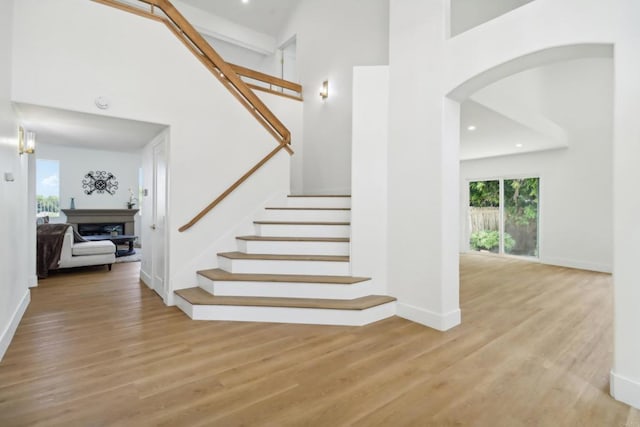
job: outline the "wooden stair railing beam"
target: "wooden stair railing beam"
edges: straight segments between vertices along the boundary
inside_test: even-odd
[[[279,145],[193,218],[191,221],[179,228],[180,233],[187,230],[201,219],[283,148],[291,154],[291,136],[288,130],[262,102],[248,86],[236,73],[217,53],[178,11],[168,0],[137,0],[151,6],[150,12],[113,0],[93,0],[93,1],[164,23],[203,64],[245,107],[278,141]],[[155,7],[161,10],[167,18],[155,15]],[[280,79],[273,78],[287,84],[297,85]]]
[[[187,223],[179,228],[179,232],[184,232],[195,224],[214,208],[232,192],[237,188],[245,181],[256,171],[266,163],[282,149],[286,147],[281,144],[273,150],[246,173],[217,198],[206,207],[192,219]]]
[[[235,64],[229,63],[229,66],[240,76],[255,80],[269,84],[269,88],[249,83],[245,81],[246,84],[253,89],[267,92],[301,101],[302,101],[302,85],[282,79],[260,72],[244,67]],[[280,88],[290,90],[296,93],[296,95],[289,94],[277,91],[272,89],[272,85]]]
[[[182,37],[178,30],[172,25],[168,25],[168,27],[179,39],[196,57],[229,91],[249,112],[276,140],[280,141],[280,136],[276,131],[257,111],[230,83],[221,73],[217,67],[209,61],[200,53],[197,50],[192,43]],[[293,150],[287,145],[284,146],[285,150],[292,154],[293,154]]]
[[[164,23],[183,43],[216,77],[274,137],[280,144],[287,145],[285,148],[290,154],[294,154],[290,147],[291,141],[290,132],[230,67],[168,0],[136,0],[142,3],[148,4],[151,8],[151,12],[126,4],[121,3],[120,0],[93,0],[93,1],[110,6],[144,17]],[[153,12],[156,7],[167,17],[165,18],[157,15]]]
[[[256,111],[260,115],[271,125],[280,136],[280,144],[290,144],[290,133],[288,130],[233,70],[199,33],[168,0],[138,0],[156,7],[162,11],[173,23],[180,31],[207,59],[213,63],[229,82],[249,103]]]

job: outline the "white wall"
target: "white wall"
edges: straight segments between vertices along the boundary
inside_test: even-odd
[[[80,209],[126,209],[129,198],[129,187],[134,191],[134,197],[138,198],[138,176],[141,165],[141,154],[137,152],[124,152],[88,149],[76,147],[47,144],[39,142],[36,157],[40,159],[59,160],[60,181],[59,182],[61,209],[69,209],[71,197],[75,198],[75,208]],[[82,182],[88,172],[97,170],[110,172],[114,174],[119,185],[114,195],[110,195],[106,192],[102,194],[95,192],[90,195],[85,194]],[[66,216],[61,212],[61,221],[66,221]]]
[[[233,22],[216,15],[195,7],[189,5],[178,0],[174,0],[172,3],[180,12],[202,35],[224,41],[253,51],[265,55],[272,55],[276,50],[276,39],[271,36]]]
[[[454,117],[458,106],[443,99],[442,84],[445,61],[444,54],[444,2],[426,2],[422,0],[408,0],[403,2],[390,2],[390,98],[389,105],[388,218],[389,222],[388,273],[389,292],[398,298],[398,315],[440,330],[446,330],[460,323],[458,283],[458,144],[444,144],[445,128],[457,133],[458,123],[455,127],[447,126],[447,113]]]
[[[501,177],[540,177],[541,188],[540,192],[539,255],[542,263],[606,272],[612,272],[612,244],[611,149],[611,133],[602,135],[586,135],[570,148],[536,153],[460,162],[461,224],[468,225],[468,185],[470,181]],[[469,229],[461,229],[461,248],[468,247]]]
[[[351,165],[352,67],[360,65],[386,65],[388,61],[388,0],[354,0],[346,2],[335,0],[303,0],[299,4],[286,28],[281,33],[279,39],[282,43],[295,35],[297,44],[297,72],[304,89],[304,193],[331,193],[344,194],[350,192]],[[322,102],[318,94],[322,81],[329,79],[329,98]]]
[[[387,246],[388,242],[387,229],[388,223],[387,219],[388,199],[387,189],[388,129],[389,66],[384,66],[354,67],[353,90],[352,184],[351,213],[351,274],[355,276],[371,277],[373,285],[371,294],[387,294]]]
[[[503,14],[534,0],[450,0],[450,18],[451,16],[450,31],[451,35],[454,36]]]
[[[169,262],[169,289],[194,285],[196,276],[194,270],[188,268],[193,259],[205,251],[218,234],[231,228],[238,220],[238,211],[247,212],[247,207],[259,204],[271,194],[278,191],[287,192],[289,185],[289,161],[286,155],[283,160],[270,163],[263,171],[262,181],[250,180],[216,209],[215,214],[184,234],[177,230],[274,148],[277,144],[271,136],[167,29],[161,24],[96,3],[79,0],[48,1],[24,0],[16,4],[16,37],[14,41],[13,71],[16,78],[12,85],[14,101],[170,125],[168,230],[170,247]],[[98,110],[92,102],[99,94],[110,98],[112,107],[105,111]],[[95,31],[95,28],[117,28],[119,31]],[[284,167],[284,173],[273,168]]]
[[[0,361],[4,355],[29,302],[28,278],[29,264],[35,265],[35,259],[29,256],[28,246],[36,243],[28,237],[35,229],[35,219],[33,214],[28,214],[28,155],[19,156],[17,152],[17,122],[10,102],[12,21],[13,9],[11,0],[0,0],[0,235],[3,239],[3,243],[0,247]],[[13,174],[14,181],[10,182],[5,179],[4,173]]]
[[[266,55],[225,41],[205,36],[207,40],[216,51],[225,61],[278,77],[281,76],[276,66],[278,62],[276,59],[277,53]]]

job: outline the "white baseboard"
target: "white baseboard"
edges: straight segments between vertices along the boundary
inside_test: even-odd
[[[145,285],[151,289],[152,289],[152,280],[150,275],[143,270],[141,268],[140,273],[140,279]]]
[[[610,394],[617,400],[639,409],[640,409],[640,383],[614,373],[612,369],[610,373]]]
[[[612,272],[612,267],[610,264],[598,263],[585,262],[577,260],[566,259],[560,258],[552,258],[544,257],[539,261],[544,264],[552,265],[577,269],[593,271],[597,272],[610,273]]]
[[[38,280],[37,275],[34,275],[28,278],[28,287],[30,288],[37,287],[38,285]]]
[[[461,322],[461,311],[458,309],[444,314],[436,313],[426,309],[399,302],[397,304],[397,316],[401,317],[406,319],[432,328],[437,330],[444,331],[448,330],[460,324]]]
[[[0,336],[0,362],[5,354],[11,342],[17,328],[30,302],[30,291],[27,289],[21,301],[16,308],[11,318],[9,323],[5,329]]]

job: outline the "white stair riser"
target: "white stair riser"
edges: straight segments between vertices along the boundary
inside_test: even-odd
[[[256,224],[256,231],[258,236],[273,237],[350,237],[350,225],[302,225]]]
[[[237,240],[237,244],[239,252],[254,254],[271,254],[284,255],[288,254],[307,255],[325,255],[348,256],[350,252],[350,247],[349,242],[318,242],[280,241],[257,241]]]
[[[349,222],[351,216],[349,210],[284,210],[266,209],[262,216],[262,220],[269,221],[294,221],[339,222]]]
[[[266,297],[301,298],[340,299],[348,300],[363,297],[371,294],[369,281],[366,281],[348,285],[336,284],[298,283],[251,282],[229,281],[213,281],[200,275],[198,279],[201,288],[212,294],[219,296],[243,296]]]
[[[286,204],[287,207],[301,207],[324,208],[326,207],[331,208],[351,208],[351,197],[287,197]]]
[[[350,275],[350,267],[349,262],[317,261],[299,261],[277,260],[255,260],[231,259],[218,256],[218,262],[219,268],[231,273],[260,274],[296,274],[319,275]]]
[[[330,325],[361,326],[395,315],[396,309],[395,301],[364,310],[342,310],[320,309],[294,308],[268,307],[222,306],[194,306],[176,295],[176,305],[192,319],[199,320],[244,321]]]

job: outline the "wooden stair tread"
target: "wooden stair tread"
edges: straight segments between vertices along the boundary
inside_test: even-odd
[[[267,207],[264,209],[269,210],[300,210],[321,211],[348,211],[352,210],[349,208],[325,207]]]
[[[237,306],[250,306],[271,307],[294,308],[329,309],[350,310],[362,310],[395,301],[394,297],[379,295],[371,295],[350,300],[319,299],[307,298],[292,298],[258,297],[220,296],[213,295],[198,287],[175,291],[175,293],[193,305],[214,305]]]
[[[352,196],[350,195],[289,195],[286,197],[293,198],[310,198],[314,197],[329,198],[349,198]]]
[[[223,281],[264,282],[287,283],[304,283],[327,284],[339,284],[348,285],[370,280],[370,278],[363,277],[345,276],[309,275],[297,275],[265,274],[254,274],[230,273],[221,269],[211,269],[196,272],[198,274],[211,280]]]
[[[239,240],[250,241],[270,241],[283,242],[287,241],[294,242],[330,242],[343,243],[347,243],[351,240],[348,238],[340,238],[318,237],[275,237],[263,236],[250,235],[246,236],[238,236],[235,238]]]
[[[232,252],[218,253],[218,256],[235,260],[271,260],[294,261],[322,261],[345,262],[349,262],[349,256],[312,255],[293,255],[257,254],[250,254],[236,251]]]
[[[297,221],[254,221],[254,224],[271,225],[318,225],[337,226],[350,225],[350,222],[330,222],[308,221],[301,221],[303,222]]]

